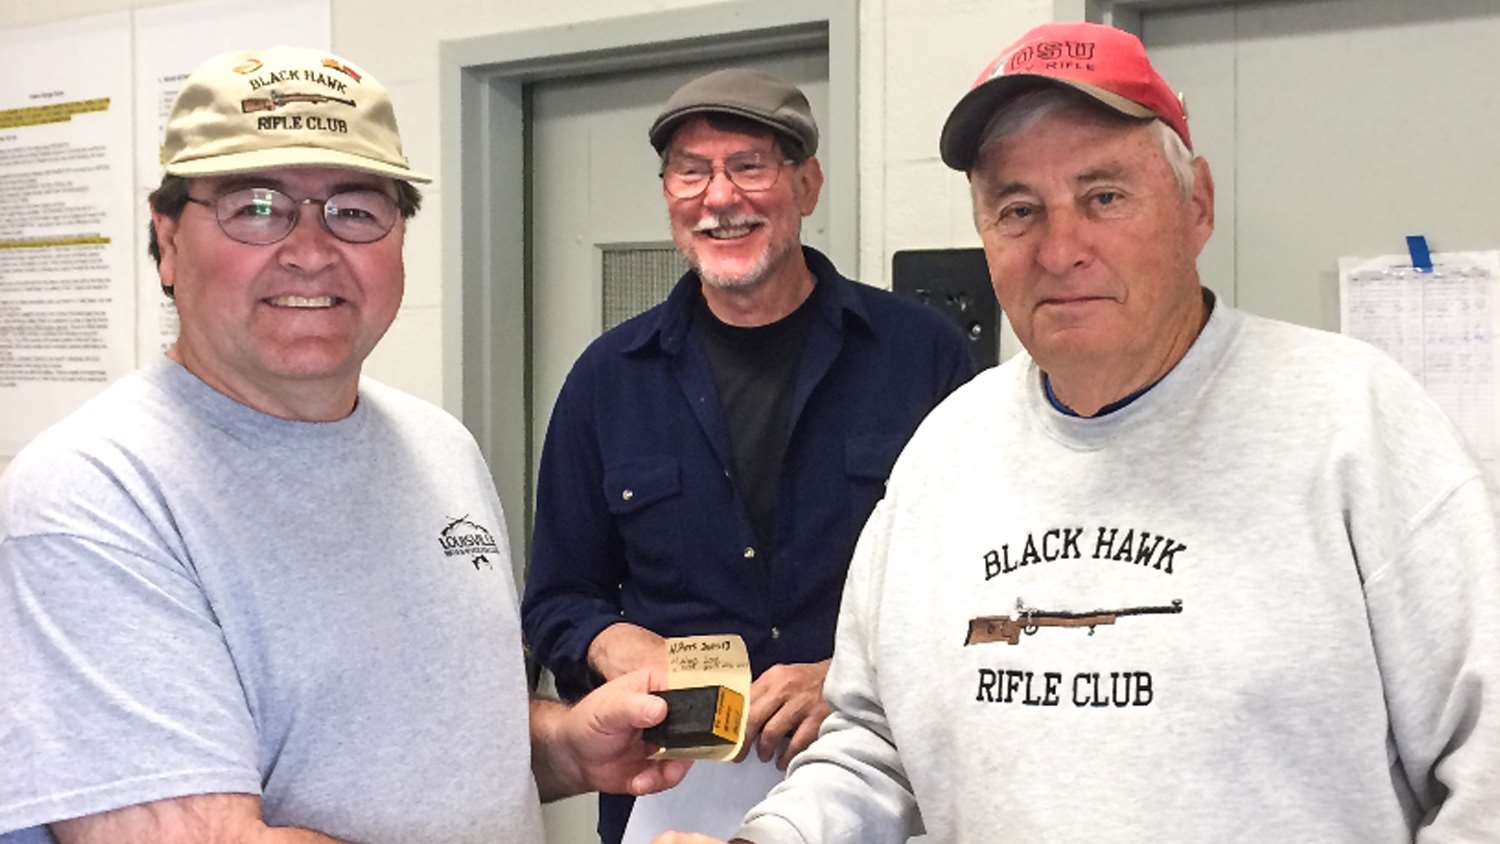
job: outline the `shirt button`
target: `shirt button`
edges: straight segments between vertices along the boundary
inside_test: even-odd
[[[621,494],[622,499],[627,502],[633,499],[634,494],[632,489],[624,489]]]
[[[748,560],[753,559],[756,555],[756,551],[753,547],[747,546],[743,552],[743,557]]]
[[[771,638],[778,641],[781,636],[781,632],[778,626],[773,626],[770,631]]]

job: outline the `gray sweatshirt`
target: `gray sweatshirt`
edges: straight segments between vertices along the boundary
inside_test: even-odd
[[[1046,402],[1035,363],[1023,356],[980,376],[935,410],[901,455],[884,500],[865,528],[849,573],[826,692],[833,711],[816,743],[795,761],[788,779],[749,814],[739,836],[758,842],[899,842],[924,825],[934,842],[1063,841],[1471,842],[1500,840],[1500,525],[1482,474],[1453,427],[1413,380],[1379,352],[1346,338],[1244,315],[1221,304],[1184,360],[1150,392],[1118,412],[1094,420],[1065,417]]]

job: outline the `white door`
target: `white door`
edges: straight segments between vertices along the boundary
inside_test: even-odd
[[[1340,255],[1366,256],[1405,252],[1404,235],[1425,234],[1434,251],[1492,249],[1500,245],[1500,231],[1490,210],[1500,185],[1495,156],[1500,147],[1500,84],[1496,84],[1492,57],[1500,36],[1500,5],[1491,0],[1449,0],[1415,3],[1402,0],[1303,0],[1299,2],[1248,2],[1189,9],[1166,8],[1141,14],[1141,34],[1154,63],[1170,83],[1185,94],[1196,151],[1208,158],[1217,184],[1217,229],[1200,263],[1205,282],[1230,303],[1250,312],[1336,331],[1339,327],[1337,260]]]
[[[530,122],[530,345],[528,355],[531,383],[532,454],[528,456],[533,479],[549,417],[565,376],[583,349],[606,327],[659,302],[684,268],[674,250],[658,177],[659,161],[646,132],[670,94],[687,80],[724,66],[749,66],[769,71],[801,87],[821,126],[827,118],[827,52],[819,49],[738,58],[730,62],[686,65],[537,83],[528,89]],[[544,807],[548,844],[597,841],[595,798],[589,794]],[[826,251],[826,195],[843,187],[831,182],[824,186],[825,201],[803,224],[803,242]],[[826,165],[839,151],[820,148],[817,155]]]

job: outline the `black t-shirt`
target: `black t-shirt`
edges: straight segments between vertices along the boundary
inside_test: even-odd
[[[815,310],[811,294],[795,311],[774,323],[752,327],[731,326],[717,319],[700,295],[691,328],[706,354],[718,392],[727,426],[734,463],[734,484],[747,506],[752,523],[763,546],[770,547],[774,540],[777,491],[782,464],[791,434],[791,416],[797,368]]]

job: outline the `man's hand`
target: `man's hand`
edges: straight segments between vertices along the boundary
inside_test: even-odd
[[[740,758],[746,756],[753,741],[759,759],[766,762],[776,755],[778,769],[785,770],[791,759],[812,743],[830,710],[823,696],[823,683],[829,667],[829,659],[819,662],[774,665],[761,674],[753,683],[750,692],[751,702],[746,731],[746,743]]]
[[[642,668],[649,668],[665,677],[667,658],[665,639],[652,631],[634,624],[620,622],[611,625],[599,633],[590,644],[587,653],[587,663],[608,682]]]
[[[652,844],[726,844],[723,840],[704,835],[692,833],[667,832],[652,840]],[[744,839],[734,839],[727,844],[754,844]]]
[[[589,791],[642,795],[670,788],[682,780],[691,764],[690,760],[650,760],[646,757],[656,749],[643,741],[641,731],[660,722],[668,712],[665,701],[647,693],[648,689],[659,689],[665,686],[665,673],[640,670],[601,686],[571,707],[556,701],[531,700],[532,767],[543,802]]]

